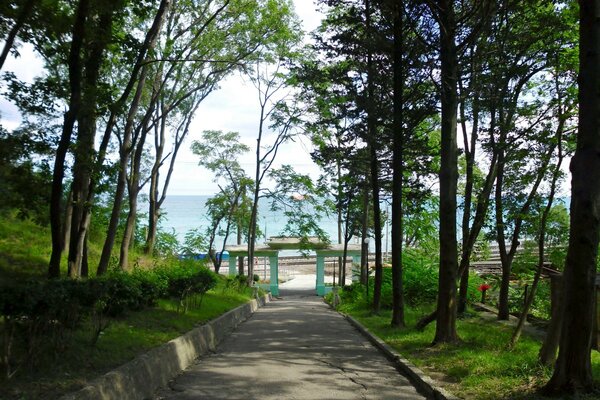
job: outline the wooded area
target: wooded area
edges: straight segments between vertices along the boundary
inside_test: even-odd
[[[523,273],[533,280],[521,315],[527,316],[547,261],[564,274],[561,310],[557,314],[562,333],[553,376],[543,390],[549,394],[586,393],[594,390],[590,357],[594,324],[600,212],[600,80],[600,0],[581,1],[517,0],[419,1],[407,0],[317,0],[323,19],[319,28],[305,37],[291,0],[10,0],[0,3],[2,97],[18,108],[23,122],[13,130],[0,122],[0,209],[51,227],[52,252],[47,268],[47,278],[101,276],[111,269],[132,270],[131,251],[156,255],[208,252],[218,273],[220,267],[215,238],[236,235],[237,243],[249,243],[248,260],[254,260],[254,246],[262,234],[258,223],[258,202],[267,200],[289,218],[285,234],[329,240],[318,224],[322,215],[336,214],[339,229],[337,241],[346,245],[357,236],[364,245],[373,239],[375,252],[373,313],[380,312],[384,271],[382,236],[385,220],[391,220],[392,239],[393,327],[404,327],[403,257],[408,248],[435,255],[439,273],[436,308],[418,324],[437,323],[433,345],[460,342],[456,320],[466,310],[471,261],[496,241],[502,269],[498,284],[498,320],[509,319],[511,278]],[[212,173],[220,191],[208,202],[209,230],[188,232],[184,244],[160,231],[161,212],[178,155],[184,146],[191,146],[200,164]],[[255,86],[261,114],[256,116],[256,148],[243,145],[237,132],[205,131],[201,135],[190,132],[198,107],[231,74],[240,74]],[[324,172],[317,181],[288,167],[274,168],[282,144],[301,136],[311,139],[313,159]],[[45,67],[33,81],[24,81],[4,67],[8,57],[17,57],[24,44],[30,45]],[[520,246],[534,246],[536,259],[526,272],[515,264]],[[240,166],[239,156],[252,151],[256,162],[250,174]],[[90,235],[102,238],[102,254],[89,256]],[[359,279],[368,286],[370,269],[363,257]],[[253,280],[253,264],[241,262],[238,272]],[[340,261],[338,275],[341,285],[350,272]],[[554,362],[556,349],[551,347],[539,359]],[[138,213],[145,192],[148,211]],[[391,216],[381,205],[391,204]],[[298,193],[304,201],[289,200]]]

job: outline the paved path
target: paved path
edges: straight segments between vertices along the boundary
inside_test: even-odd
[[[329,308],[313,291],[283,290],[280,299],[275,299],[265,307],[260,309],[225,340],[215,354],[202,358],[165,388],[156,393],[155,399],[279,399],[422,399],[406,378],[402,377],[388,361],[341,316]]]

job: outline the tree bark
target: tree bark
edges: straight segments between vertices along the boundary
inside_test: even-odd
[[[392,211],[391,242],[392,272],[393,305],[391,325],[395,327],[405,327],[404,312],[403,279],[403,262],[402,258],[403,246],[403,184],[404,142],[403,119],[403,92],[404,88],[403,81],[403,13],[404,1],[397,1],[394,8],[394,51],[393,76],[394,88],[393,103],[394,123],[393,166]]]
[[[383,277],[381,220],[380,199],[379,174],[379,166],[376,139],[377,130],[376,121],[372,104],[374,100],[374,69],[372,52],[371,47],[372,38],[371,25],[371,4],[370,0],[365,0],[366,25],[367,65],[367,104],[366,109],[367,117],[367,141],[369,149],[370,175],[371,192],[373,205],[374,229],[375,253],[375,272],[374,287],[373,310],[376,314],[380,311],[381,303],[381,292]]]
[[[137,111],[141,97],[141,89],[144,85],[147,74],[147,66],[142,67],[148,52],[154,48],[165,17],[171,5],[171,0],[162,0],[153,22],[152,26],[146,35],[143,45],[139,53],[128,84],[125,89],[123,94],[117,103],[115,109],[111,113],[105,136],[109,135],[116,120],[116,113],[126,101],[137,82],[137,88],[128,115],[128,123],[133,124],[132,110]],[[127,137],[127,122],[126,124],[124,141],[120,149],[119,172],[117,187],[114,198],[113,207],[107,230],[106,237],[97,271],[97,275],[101,275],[107,271],[108,266],[116,237],[120,217],[121,207],[126,185],[126,170],[131,149],[131,139]],[[131,125],[128,129],[132,129]]]
[[[474,187],[474,171],[479,125],[479,103],[478,82],[475,70],[476,56],[472,55],[470,60],[471,68],[470,74],[471,82],[471,91],[470,95],[474,97],[472,109],[472,126],[470,138],[468,136],[466,124],[465,105],[466,98],[469,94],[464,90],[460,80],[458,80],[461,101],[460,102],[461,124],[463,135],[464,152],[466,161],[465,186],[464,201],[462,223],[462,247],[461,258],[459,268],[460,284],[457,311],[459,315],[465,312],[467,303],[467,296],[469,276],[469,263],[473,248],[473,245],[469,246],[471,233],[470,220],[471,222],[472,203]],[[493,161],[490,166],[491,171],[494,166]],[[475,227],[476,220],[472,223]]]
[[[72,193],[73,197],[73,211],[68,261],[68,273],[70,277],[75,278],[81,275],[82,261],[84,253],[85,238],[88,232],[91,215],[91,206],[89,189],[91,178],[95,165],[95,144],[97,113],[97,107],[99,92],[98,84],[100,75],[100,69],[104,60],[105,49],[112,38],[112,26],[114,11],[120,5],[116,2],[106,6],[98,6],[93,12],[94,22],[89,29],[94,31],[94,39],[89,46],[87,58],[84,65],[85,72],[82,76],[81,96],[82,102],[77,118],[78,125],[77,134],[77,143],[75,148],[74,157]]]
[[[368,231],[369,211],[369,194],[367,180],[365,180],[365,186],[363,192],[363,211],[361,231],[361,283],[364,285],[368,285],[369,273],[369,258],[368,260],[369,254]]]
[[[72,193],[70,191],[65,206],[64,218],[63,223],[63,237],[62,252],[67,251],[70,240],[70,233],[72,217],[73,210],[72,203]]]
[[[553,375],[543,391],[556,395],[570,393],[585,393],[593,390],[593,383],[591,367],[591,346],[594,315],[596,267],[600,229],[600,151],[600,124],[598,120],[600,113],[600,77],[597,73],[600,69],[600,0],[586,1],[581,0],[579,4],[580,8],[579,96],[579,121],[576,152],[571,162],[572,188],[570,214],[570,235],[564,274],[561,338],[558,357]]]
[[[538,359],[541,364],[551,368],[555,362],[560,338],[561,323],[562,285],[562,276],[558,275],[553,275],[551,278],[551,316],[549,325],[546,332],[546,336],[538,355]]]
[[[60,277],[60,266],[62,250],[61,204],[63,193],[63,183],[66,155],[69,148],[74,127],[81,103],[81,90],[82,68],[81,52],[85,34],[85,25],[89,12],[89,0],[81,0],[78,4],[73,27],[71,44],[68,61],[70,94],[69,108],[64,116],[63,127],[54,162],[50,204],[50,219],[52,242],[52,251],[48,269],[48,277],[55,278]]]
[[[438,15],[440,30],[441,89],[441,102],[442,106],[441,127],[440,197],[440,258],[436,331],[433,344],[452,343],[458,340],[456,329],[457,304],[456,300],[457,258],[456,210],[457,180],[458,176],[456,131],[457,121],[457,79],[458,75],[457,54],[455,39],[455,33],[456,25],[453,0],[442,0],[438,2],[439,8]]]
[[[128,195],[129,209],[120,250],[119,266],[121,270],[128,270],[129,251],[133,243],[137,213],[138,195],[143,185],[140,185],[141,177],[141,165],[143,152],[148,130],[149,119],[144,119],[139,133],[134,156],[131,161],[130,174],[128,181]],[[161,130],[165,128],[162,126]]]

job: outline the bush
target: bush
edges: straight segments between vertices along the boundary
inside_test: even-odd
[[[205,267],[198,267],[191,263],[182,263],[179,268],[161,268],[158,272],[161,276],[165,277],[168,283],[167,290],[168,296],[176,300],[184,312],[191,306],[195,306],[200,307],[202,298],[206,292],[216,286],[217,280],[215,273]],[[200,296],[199,302],[194,301],[193,296]]]
[[[48,346],[57,353],[68,344],[69,333],[80,326],[83,319],[89,318],[93,329],[91,343],[95,344],[101,332],[108,327],[111,318],[119,317],[129,310],[136,311],[155,304],[158,299],[170,296],[177,298],[186,311],[189,306],[200,307],[204,294],[216,286],[217,278],[213,272],[204,267],[184,263],[178,268],[164,267],[151,271],[135,270],[131,273],[120,271],[112,271],[100,277],[83,280],[62,279],[42,281],[28,281],[12,286],[0,288],[0,315],[3,319],[3,329],[0,358],[4,363],[6,374],[9,378],[20,368],[26,364],[34,364],[41,348]]]
[[[2,358],[7,377],[11,377],[17,370],[27,364],[31,366],[36,364],[42,347],[48,346],[55,352],[64,349],[68,342],[71,332],[80,326],[80,322],[87,314],[89,308],[90,300],[83,282],[70,280],[51,280],[47,281],[29,281],[9,287],[5,287],[0,290],[0,313],[4,319],[3,328]]]
[[[438,281],[438,263],[433,259],[417,251],[406,251],[403,255],[403,285],[404,299],[405,303],[411,306],[416,306],[434,303],[437,301]],[[363,285],[356,283],[345,288],[340,294],[341,302],[345,303],[363,304],[367,303],[366,290]],[[383,273],[381,299],[381,306],[385,308],[391,308],[393,291],[392,286],[392,272],[391,268],[384,268]],[[469,280],[468,296],[468,301],[478,301],[480,297],[477,287],[483,282],[481,278],[472,273]],[[371,302],[374,290],[374,277],[369,277],[369,298]]]

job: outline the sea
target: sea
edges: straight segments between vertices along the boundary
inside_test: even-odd
[[[163,204],[163,214],[159,227],[166,232],[173,232],[182,244],[187,231],[199,228],[201,232],[210,225],[206,210],[206,201],[212,196],[189,196],[176,195],[167,196]],[[280,211],[272,211],[267,200],[259,201],[258,223],[265,236],[259,239],[258,243],[263,243],[267,237],[282,235],[288,218]],[[336,215],[332,214],[328,217],[324,217],[320,222],[321,228],[325,231],[332,243],[336,243],[338,238]],[[227,244],[236,244],[236,235],[234,231],[228,238]],[[292,250],[281,251],[281,255],[299,255],[299,252]],[[220,249],[224,240],[221,236],[214,245],[216,249]],[[359,243],[359,238],[352,238],[351,243]],[[384,244],[388,243],[386,234],[383,238]],[[387,225],[384,234],[388,233],[389,229]]]

